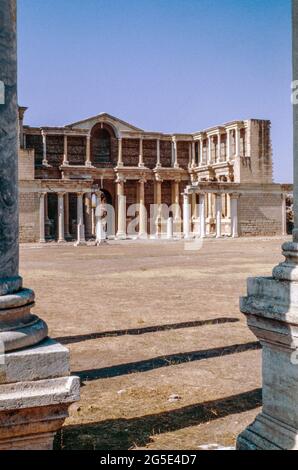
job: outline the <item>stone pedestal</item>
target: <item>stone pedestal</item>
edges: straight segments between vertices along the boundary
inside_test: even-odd
[[[262,345],[263,409],[254,422],[238,437],[237,448],[241,450],[246,449],[256,450],[279,449],[298,449],[298,409],[297,405],[298,389],[298,267],[298,243],[290,243],[283,244],[283,251],[286,261],[273,269],[273,277],[263,278],[253,278],[248,280],[248,296],[241,299],[241,310],[247,317],[248,326],[260,341]]]
[[[24,449],[37,450],[52,450],[54,435],[62,426],[65,419],[68,415],[68,406],[79,399],[79,391],[80,385],[79,378],[69,376],[69,357],[68,350],[49,338],[37,345],[26,349],[0,356],[1,363],[0,368],[0,450],[20,450]]]

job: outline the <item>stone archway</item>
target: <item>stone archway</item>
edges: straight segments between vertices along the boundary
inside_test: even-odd
[[[104,123],[98,123],[91,129],[91,160],[94,166],[103,166],[113,163],[113,143],[116,138],[115,132],[112,127]]]

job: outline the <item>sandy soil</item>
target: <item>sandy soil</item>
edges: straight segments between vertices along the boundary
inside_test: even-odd
[[[71,244],[21,245],[21,270],[25,285],[35,290],[37,299],[35,311],[47,321],[51,334],[70,349],[72,373],[80,375],[82,382],[81,401],[70,408],[70,416],[56,440],[56,447],[66,449],[199,449],[207,445],[233,446],[238,433],[253,420],[261,405],[260,374],[260,347],[246,325],[245,319],[239,311],[239,296],[245,294],[247,276],[270,275],[273,266],[281,260],[281,239],[259,239],[206,240],[201,248],[183,242],[145,241],[110,242],[107,246],[74,248]]]

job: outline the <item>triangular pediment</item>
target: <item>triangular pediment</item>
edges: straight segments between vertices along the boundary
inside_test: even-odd
[[[95,124],[100,123],[105,123],[113,125],[113,127],[117,129],[118,133],[125,132],[138,131],[142,132],[143,130],[107,113],[100,113],[100,114],[65,126],[69,128],[80,129],[92,129]]]

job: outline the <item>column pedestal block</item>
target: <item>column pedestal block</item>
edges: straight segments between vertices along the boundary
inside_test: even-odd
[[[67,349],[49,338],[37,345],[20,351],[8,353],[0,356],[1,363],[0,368],[0,450],[39,450],[52,449],[55,434],[61,427],[68,414],[68,406],[79,399],[80,382],[78,377],[69,376],[69,354]]]
[[[298,450],[298,410],[297,406],[298,388],[298,284],[296,275],[297,271],[296,261],[298,257],[297,244],[287,243],[283,246],[286,261],[273,269],[273,277],[263,278],[252,278],[248,280],[248,296],[241,299],[240,306],[242,312],[246,315],[249,328],[261,342],[262,349],[263,409],[254,422],[238,437],[237,448],[241,450],[293,449]]]

